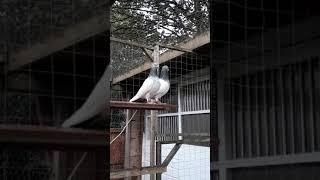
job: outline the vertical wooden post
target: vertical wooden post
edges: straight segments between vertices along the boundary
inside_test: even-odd
[[[125,147],[124,164],[124,169],[126,169],[130,168],[130,146],[131,142],[130,144],[131,136],[131,125],[129,124],[126,129],[125,140]],[[126,125],[129,122],[130,118],[130,110],[126,110]],[[132,178],[128,177],[130,178],[124,178],[125,180],[129,180]]]
[[[155,110],[151,110],[151,117],[150,121],[151,119],[150,138],[150,166],[154,166],[155,164],[155,135],[156,125],[157,113],[159,113]],[[155,174],[150,174],[150,180],[155,180]]]
[[[156,164],[157,166],[161,165],[161,144],[160,142],[156,142]],[[157,173],[156,176],[156,180],[161,180],[161,174],[163,173]]]
[[[150,134],[150,166],[154,166],[155,164],[155,136],[156,124],[157,119],[158,111],[154,110],[151,110],[151,116],[150,121],[151,119],[150,125],[151,123]],[[154,59],[154,63],[158,65],[159,65],[159,54],[160,56],[159,49],[159,45],[156,45],[153,53]],[[150,180],[155,180],[155,174],[150,174]]]

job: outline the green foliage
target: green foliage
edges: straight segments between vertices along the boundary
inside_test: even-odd
[[[111,11],[111,32],[112,36],[120,38],[139,42],[150,45],[153,45],[157,42],[168,44],[173,44],[181,42],[209,29],[208,0],[134,0],[130,1],[126,0],[116,0]]]

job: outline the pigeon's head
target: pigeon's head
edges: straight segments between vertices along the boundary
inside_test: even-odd
[[[168,66],[164,65],[166,66],[163,66],[161,70],[161,74],[160,78],[164,80],[169,80],[169,72],[168,74],[169,70]]]
[[[159,65],[154,63],[151,65],[151,68],[149,76],[158,76],[159,72]]]

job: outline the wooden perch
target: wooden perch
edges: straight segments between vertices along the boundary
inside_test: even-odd
[[[177,107],[178,106],[174,105],[163,103],[156,104],[144,103],[133,102],[119,101],[110,101],[110,108],[128,109],[137,109],[154,110],[167,110],[172,109]]]

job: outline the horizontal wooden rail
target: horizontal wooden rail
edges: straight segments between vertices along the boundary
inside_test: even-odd
[[[0,144],[4,145],[17,146],[27,148],[33,148],[54,149],[58,150],[67,149],[75,149],[80,151],[85,150],[89,150],[102,149],[107,147],[107,131],[87,130],[72,128],[67,128],[47,127],[41,126],[19,125],[0,125]]]
[[[167,168],[166,166],[151,166],[147,167],[135,168],[120,170],[110,172],[110,179],[115,179],[128,177],[135,176],[139,176],[147,174],[153,174],[166,172]]]
[[[121,101],[110,101],[110,108],[125,109],[138,109],[155,110],[167,110],[172,109],[177,107],[178,106],[164,103],[155,104],[147,103],[145,103],[131,102]]]

